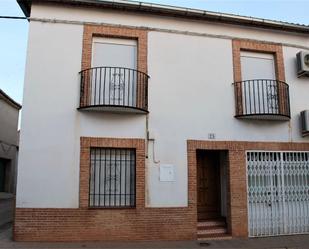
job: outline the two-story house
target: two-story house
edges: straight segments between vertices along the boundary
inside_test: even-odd
[[[300,112],[309,109],[309,83],[308,72],[309,26],[198,10],[119,0],[17,0],[30,22],[21,131],[19,166],[14,236],[17,241],[162,240],[185,240],[236,237],[252,237],[309,233],[309,139],[306,135],[306,112],[301,127]]]

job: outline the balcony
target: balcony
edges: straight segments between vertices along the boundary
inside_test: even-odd
[[[276,80],[260,79],[255,79],[253,80],[248,80],[234,83],[235,96],[236,102],[236,118],[254,119],[271,120],[280,120],[284,121],[290,119],[290,111],[289,88],[288,84],[284,82]]]
[[[80,72],[81,79],[80,94],[80,105],[79,110],[90,111],[98,111],[118,113],[126,113],[143,114],[148,113],[148,82],[149,76],[142,72],[132,69],[120,67],[96,67],[84,70]]]

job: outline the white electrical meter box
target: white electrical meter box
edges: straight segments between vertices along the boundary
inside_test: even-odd
[[[163,182],[174,182],[175,180],[175,169],[174,165],[168,164],[160,164],[160,169],[159,167],[160,175],[160,181]]]

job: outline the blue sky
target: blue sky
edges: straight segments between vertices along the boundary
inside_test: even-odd
[[[309,17],[308,13],[309,5],[309,0],[190,0],[145,0],[142,2],[148,2],[195,8],[213,11],[250,16],[297,23],[305,24],[309,25]],[[24,72],[26,56],[27,44],[28,22],[24,20],[10,20],[0,19],[0,53],[1,57],[0,64],[0,88],[16,100],[21,103],[22,99]],[[0,0],[0,16],[22,16],[23,14],[15,0]]]

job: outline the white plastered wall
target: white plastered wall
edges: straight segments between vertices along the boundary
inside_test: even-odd
[[[208,140],[208,133],[214,133],[217,140],[300,142],[308,142],[309,139],[300,137],[298,117],[300,111],[309,108],[306,93],[309,87],[308,79],[297,79],[295,69],[295,54],[299,49],[284,46],[284,55],[287,81],[290,85],[292,122],[279,122],[240,120],[234,118],[234,105],[232,50],[231,39],[150,31],[148,39],[148,72],[151,77],[149,84],[149,132],[155,140],[155,159],[161,163],[175,165],[175,182],[159,182],[159,163],[153,163],[153,141],[149,143],[149,157],[146,167],[147,182],[146,191],[146,205],[153,207],[174,207],[187,205],[187,155],[186,139]],[[81,60],[83,29],[82,25],[74,24],[43,23],[34,21],[30,23],[28,55],[25,82],[19,165],[17,207],[70,208],[78,207],[79,181],[79,136],[134,138],[145,138],[146,130],[146,116],[77,112],[79,97],[79,72],[81,68]],[[149,15],[135,15],[90,9],[76,9],[34,6],[31,13],[34,17],[54,18],[138,26],[142,25],[150,27],[212,34],[289,43],[309,47],[308,37],[232,26],[211,24],[170,18],[156,17]]]
[[[21,124],[21,130],[18,179],[17,190],[17,207],[77,207],[78,189],[79,139],[76,135],[78,131],[78,118],[75,111],[78,101],[78,73],[80,68],[83,27],[60,24],[55,25],[46,23],[30,22],[24,92],[23,109]]]

